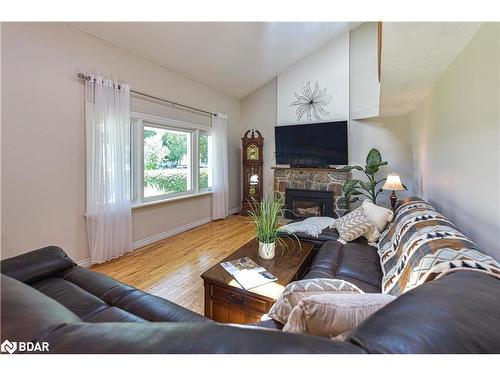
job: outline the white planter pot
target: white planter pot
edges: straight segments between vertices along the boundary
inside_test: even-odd
[[[264,243],[259,241],[259,256],[264,259],[270,259],[274,258],[275,254],[275,242],[271,243]]]

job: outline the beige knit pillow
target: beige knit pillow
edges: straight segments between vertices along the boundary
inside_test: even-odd
[[[362,208],[363,212],[368,218],[377,228],[378,232],[382,233],[387,225],[392,219],[394,214],[392,210],[376,205],[372,202],[367,199],[362,203]]]
[[[363,235],[375,227],[364,213],[362,207],[357,208],[348,214],[336,220],[335,227],[339,233],[341,239],[347,242],[352,241]]]
[[[380,233],[375,227],[374,227],[362,235],[368,240],[368,243],[374,246],[376,246],[381,234]]]
[[[319,278],[315,279],[308,279],[296,281],[288,284],[281,295],[272,307],[267,315],[267,317],[275,320],[283,324],[287,322],[289,316],[294,307],[298,304],[301,299],[309,297],[313,295],[336,292],[337,293],[364,293],[363,291],[353,284],[342,280],[326,278]]]
[[[292,311],[283,329],[284,332],[302,333],[319,336],[332,338],[353,329],[372,314],[394,300],[395,296],[384,294],[375,294],[369,293],[363,294],[341,293],[324,293],[315,295],[302,299]]]

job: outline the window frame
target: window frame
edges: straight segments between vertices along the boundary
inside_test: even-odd
[[[199,148],[199,138],[200,134],[212,135],[211,127],[161,117],[138,112],[131,112],[131,162],[132,208],[174,200],[210,193],[212,188],[199,190],[199,167],[200,163]],[[152,127],[164,130],[178,131],[190,133],[191,142],[188,146],[191,161],[188,170],[188,175],[191,180],[190,185],[191,189],[185,192],[177,192],[158,195],[150,197],[144,197],[144,126]]]

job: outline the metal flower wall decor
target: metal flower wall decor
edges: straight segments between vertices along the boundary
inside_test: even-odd
[[[307,120],[321,120],[321,115],[325,115],[329,113],[324,108],[332,101],[333,97],[327,94],[327,89],[325,88],[321,90],[319,87],[318,82],[315,82],[314,89],[311,89],[311,83],[309,80],[304,87],[302,87],[300,95],[296,92],[294,94],[297,100],[291,103],[290,106],[297,106],[296,110],[297,120],[301,120],[304,115],[306,116]]]

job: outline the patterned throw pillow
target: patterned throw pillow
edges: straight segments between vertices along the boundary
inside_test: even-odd
[[[291,312],[296,305],[303,299],[317,294],[334,293],[356,293],[363,294],[364,292],[355,285],[343,280],[324,278],[318,278],[316,279],[306,279],[293,282],[287,285],[282,294],[272,307],[267,315],[267,317],[284,324],[286,323]]]
[[[335,227],[339,233],[341,239],[347,242],[352,241],[363,235],[367,232],[371,230],[375,227],[364,213],[362,207],[360,207],[339,219],[335,223]]]
[[[332,338],[354,329],[371,315],[392,301],[397,297],[391,295],[375,293],[360,294],[348,293],[325,293],[310,296],[301,300],[293,309],[283,329],[284,332],[288,332],[299,333]]]

